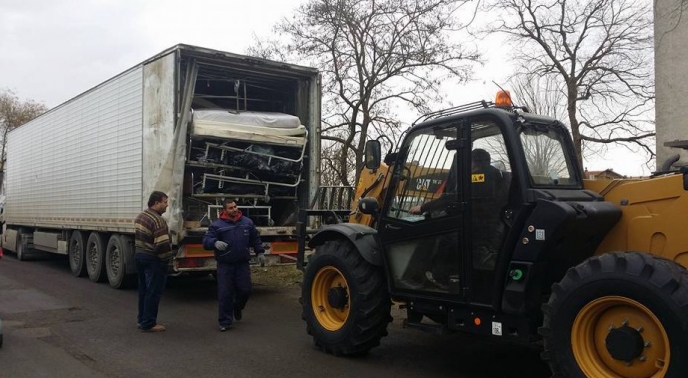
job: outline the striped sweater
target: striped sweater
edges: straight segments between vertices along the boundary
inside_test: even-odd
[[[151,209],[147,209],[138,215],[135,221],[135,245],[136,253],[141,253],[156,256],[161,259],[170,259],[173,255],[168,228],[165,220],[155,211]]]

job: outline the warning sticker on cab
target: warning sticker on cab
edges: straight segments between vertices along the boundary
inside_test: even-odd
[[[474,183],[481,183],[485,182],[485,174],[472,174],[471,177],[471,182]]]
[[[496,336],[502,336],[502,323],[500,322],[492,322],[492,334]]]

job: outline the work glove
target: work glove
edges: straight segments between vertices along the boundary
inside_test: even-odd
[[[266,256],[265,258],[264,253],[260,253],[258,254],[257,255],[257,259],[261,267],[264,267],[266,262]]]
[[[219,251],[224,251],[227,249],[228,245],[228,243],[221,241],[220,242],[219,240],[215,242],[214,247]]]

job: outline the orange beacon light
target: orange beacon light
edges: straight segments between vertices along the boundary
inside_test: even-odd
[[[506,90],[501,90],[497,92],[495,102],[495,106],[498,107],[511,107],[513,106],[510,95],[510,92]]]

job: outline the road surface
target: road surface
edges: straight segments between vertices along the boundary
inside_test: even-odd
[[[5,330],[5,344],[0,350],[0,377],[234,377],[377,377],[544,378],[550,376],[547,368],[539,359],[537,349],[489,343],[484,340],[465,336],[442,336],[401,328],[402,312],[395,309],[393,315],[395,319],[381,345],[362,358],[339,358],[315,349],[300,317],[299,287],[278,288],[256,285],[243,319],[228,332],[219,333],[216,320],[216,287],[213,278],[170,278],[160,307],[159,322],[169,328],[163,333],[143,333],[136,329],[136,290],[113,290],[105,283],[98,284],[71,275],[65,258],[56,256],[44,260],[20,262],[10,253],[0,261],[0,314]]]

